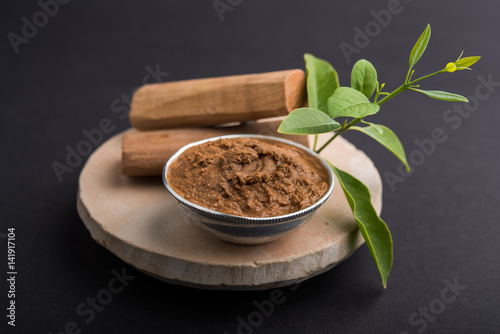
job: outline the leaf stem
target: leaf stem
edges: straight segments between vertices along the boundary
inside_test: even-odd
[[[410,69],[408,71],[404,82],[407,83],[408,83],[410,79],[410,75],[412,70],[412,68],[408,68]]]
[[[408,83],[408,85],[412,85],[416,83],[417,82],[422,80],[433,76],[441,73],[445,72],[445,69],[442,69],[442,70],[426,75],[412,81]]]
[[[315,134],[314,137],[314,141],[313,150],[315,151],[317,146],[318,136],[318,134]]]
[[[342,133],[346,131],[352,126],[358,123],[363,119],[361,118],[356,118],[346,124],[343,124],[341,128],[336,131],[334,135],[317,150],[316,151],[318,154],[325,148],[338,136]]]
[[[408,89],[409,85],[405,83],[406,84],[404,84],[400,86],[395,90],[385,97],[376,103],[379,105],[380,105],[388,101],[397,95]]]
[[[388,101],[397,95],[408,89],[409,89],[416,83],[422,80],[436,75],[444,72],[446,70],[444,69],[441,70],[424,76],[423,76],[414,80],[410,82],[406,82],[408,81],[410,72],[408,72],[407,79],[406,77],[405,83],[400,86],[395,90],[381,100],[377,102],[374,102],[380,105]]]
[[[408,80],[411,80],[411,68],[408,73],[404,83],[379,101],[376,100],[380,94],[378,91],[375,97],[374,103],[381,105],[401,93],[409,89],[412,89],[415,83],[438,74],[445,72],[445,69],[423,76],[412,81],[408,83]],[[349,128],[363,120],[360,118],[355,118],[348,123],[341,126],[328,141],[323,144],[318,150],[316,150],[317,140],[317,136],[316,134],[313,150],[315,150],[318,154],[325,148],[338,136],[342,133],[346,132]]]

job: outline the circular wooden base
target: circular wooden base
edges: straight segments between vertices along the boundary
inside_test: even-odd
[[[164,187],[161,177],[125,177],[120,171],[122,133],[107,141],[91,155],[80,175],[77,208],[80,216],[94,239],[129,264],[152,276],[170,283],[208,289],[233,290],[257,290],[292,285],[330,269],[348,257],[364,242],[341,188],[337,182],[331,197],[305,226],[279,240],[262,245],[252,246],[237,245],[218,240],[184,220],[175,201]],[[323,156],[331,161],[338,167],[352,174],[366,184],[370,191],[375,208],[380,214],[382,203],[382,183],[378,172],[369,158],[343,138],[338,138],[322,152]],[[321,142],[329,137],[319,137]]]

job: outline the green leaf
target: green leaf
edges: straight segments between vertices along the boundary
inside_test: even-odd
[[[353,176],[337,168],[328,162],[333,170],[342,188],[353,213],[354,217],[380,273],[384,289],[387,285],[387,280],[392,267],[393,257],[392,236],[386,224],[377,214],[371,203],[371,197],[368,188],[360,181]]]
[[[372,126],[381,134],[382,134],[384,130],[383,130],[382,126],[380,126],[374,123],[369,122],[362,120],[361,121],[362,123]]]
[[[325,113],[328,113],[327,100],[339,86],[339,82],[337,73],[330,63],[307,53],[304,56],[307,73],[307,88],[309,107],[311,108],[315,108]]]
[[[368,60],[361,59],[354,65],[352,70],[351,77],[351,87],[359,91],[364,94],[369,99],[377,87],[377,74],[376,70],[372,64]]]
[[[353,126],[349,129],[357,130],[371,137],[387,148],[391,152],[406,166],[407,171],[410,170],[404,149],[399,139],[394,132],[387,127],[382,125],[370,124],[370,126],[365,127],[361,127]],[[381,134],[379,130],[383,130]]]
[[[329,132],[337,130],[340,126],[340,124],[332,119],[322,111],[312,108],[300,108],[294,110],[283,120],[278,129],[278,132],[288,134],[304,135],[309,134],[316,134]]]
[[[377,113],[381,107],[377,104],[371,103],[364,94],[350,87],[339,87],[328,100],[328,112],[332,118],[341,117],[349,117],[360,118]]]
[[[429,24],[428,24],[426,28],[419,38],[415,45],[414,46],[411,52],[409,60],[409,69],[411,70],[414,66],[419,60],[425,51],[429,41],[431,34],[431,28]]]
[[[481,59],[480,58],[482,57],[478,56],[471,56],[473,57],[468,57],[462,58],[456,61],[455,64],[458,69],[458,67],[463,68],[467,68],[471,66]]]
[[[431,98],[444,101],[459,102],[469,102],[467,98],[461,95],[451,93],[442,91],[432,90],[423,90],[412,88],[411,89],[413,90],[424,94]]]

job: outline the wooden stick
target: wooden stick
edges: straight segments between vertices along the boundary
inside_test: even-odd
[[[141,132],[137,131],[129,132],[124,135],[122,145],[122,173],[131,176],[161,175],[163,167],[170,157],[179,149],[185,145],[196,141],[218,136],[232,134],[253,134],[272,135],[293,140],[308,147],[308,136],[297,136],[280,134],[276,131],[281,121],[263,121],[244,125],[219,128],[191,128]]]
[[[301,69],[255,74],[201,79],[145,85],[138,89],[133,96],[129,118],[133,127],[142,130],[151,130],[214,125],[238,121],[243,122],[262,118],[282,116],[306,104],[305,74]]]

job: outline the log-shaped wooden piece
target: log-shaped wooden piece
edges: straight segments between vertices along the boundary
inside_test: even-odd
[[[286,115],[294,109],[304,106],[306,101],[305,73],[299,69],[244,75],[200,79],[145,85],[138,89],[133,96],[129,118],[133,127],[142,130],[153,130],[186,127],[216,125],[230,122],[255,120],[259,119]]]
[[[131,176],[161,175],[162,169],[169,158],[179,149],[185,145],[197,141],[217,136],[233,134],[252,134],[273,135],[292,140],[304,145],[308,146],[308,136],[299,136],[279,134],[277,130],[281,121],[274,121],[262,121],[245,125],[215,128],[193,128],[175,129],[156,131],[132,132],[128,132],[124,135],[122,145],[122,173]]]

